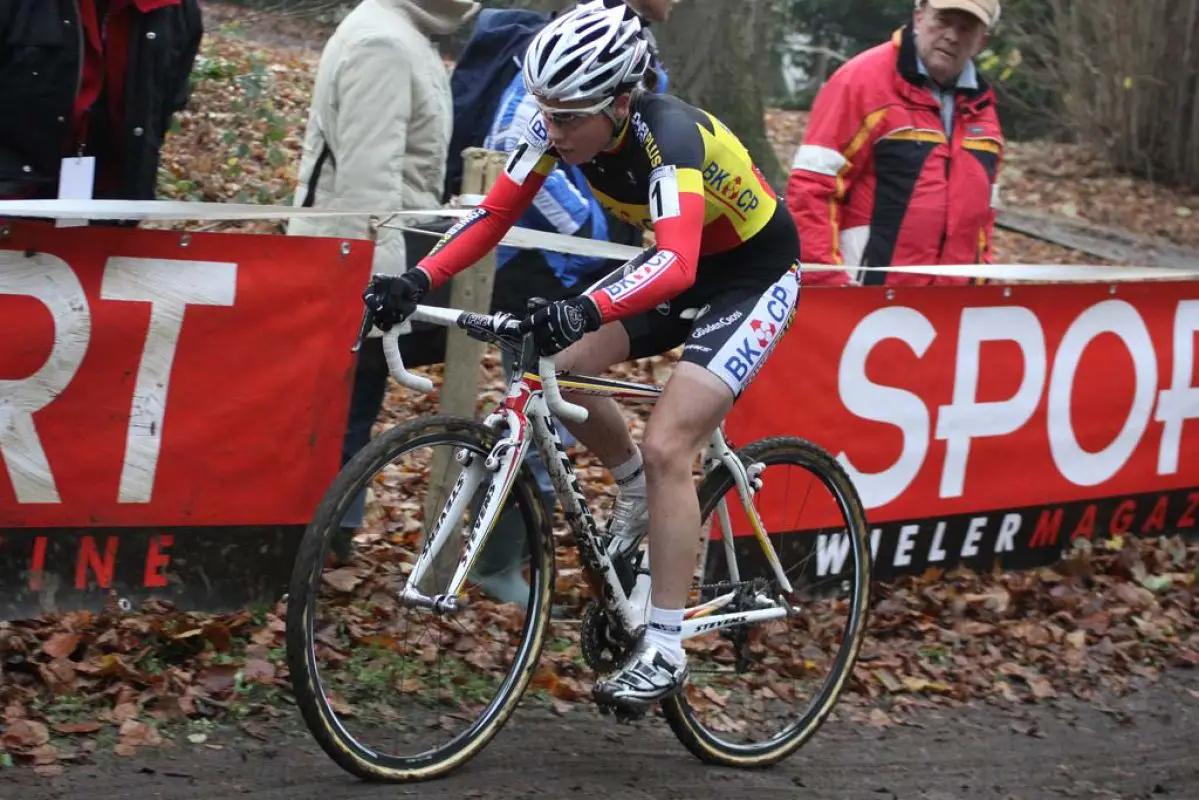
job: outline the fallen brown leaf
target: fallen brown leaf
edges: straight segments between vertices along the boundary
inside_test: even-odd
[[[335,713],[340,716],[355,716],[356,712],[351,705],[334,692],[328,699],[330,706]]]
[[[246,683],[266,684],[270,684],[274,683],[276,671],[274,665],[269,662],[258,659],[249,659],[246,663],[243,669],[243,678]]]
[[[218,652],[227,652],[231,644],[232,634],[228,626],[220,622],[215,621],[203,626],[201,635],[211,644],[213,649]]]
[[[231,692],[235,686],[238,667],[232,664],[222,664],[206,667],[195,675],[195,684],[216,697],[220,697]]]
[[[72,662],[62,658],[58,658],[48,664],[38,664],[38,671],[42,680],[54,695],[67,695],[75,693],[77,690],[75,685],[76,671]]]
[[[119,703],[113,710],[112,717],[114,722],[121,723],[134,719],[139,715],[140,710],[137,704],[132,702]]]
[[[358,571],[351,567],[340,567],[340,568],[322,573],[322,580],[329,585],[340,592],[347,593],[351,592],[362,582],[362,576]]]
[[[19,719],[11,724],[0,736],[0,747],[9,750],[31,749],[46,744],[49,740],[49,730],[43,722],[25,719]]]
[[[164,741],[154,725],[134,720],[126,720],[120,727],[118,732],[121,743],[136,747],[148,746],[155,747],[162,745]]]
[[[57,748],[50,744],[43,744],[31,750],[28,754],[33,760],[33,763],[38,766],[44,766],[53,764],[58,760],[59,756]]]
[[[1049,680],[1043,677],[1035,677],[1028,680],[1030,688],[1034,697],[1041,699],[1057,697],[1057,694]]]
[[[870,710],[867,720],[872,727],[879,728],[885,728],[893,726],[895,724],[891,717],[885,712],[878,708]]]
[[[80,643],[81,637],[76,633],[59,633],[51,636],[43,646],[43,652],[52,659],[64,659],[73,653]]]

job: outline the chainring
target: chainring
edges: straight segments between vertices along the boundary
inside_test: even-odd
[[[623,661],[628,651],[626,647],[612,640],[609,636],[609,623],[607,614],[595,600],[590,600],[586,606],[581,620],[580,647],[582,655],[588,666],[598,674],[606,674],[616,669]]]

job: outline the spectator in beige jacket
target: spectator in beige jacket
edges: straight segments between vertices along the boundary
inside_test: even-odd
[[[431,37],[448,34],[475,14],[479,3],[462,0],[364,0],[341,22],[325,47],[320,59],[307,126],[294,205],[308,207],[378,210],[426,209],[439,207],[452,120],[452,102],[448,71]],[[292,218],[287,230],[290,235],[370,238],[368,217]],[[378,231],[373,271],[398,275],[407,269],[402,231],[384,228]]]
[[[450,33],[477,13],[479,4],[468,0],[363,0],[339,25],[323,50],[318,68],[304,141],[295,206],[380,212],[439,208],[452,123],[452,100],[448,71],[432,38]],[[388,373],[379,338],[370,338],[360,350],[342,458],[343,464],[366,444],[382,404]],[[371,237],[368,216],[290,219],[288,235],[366,239]],[[408,267],[403,231],[383,228],[377,232],[373,273],[402,274]],[[343,521],[342,535],[335,540],[334,553],[342,560],[348,559],[352,532],[361,525],[362,501],[361,497]]]

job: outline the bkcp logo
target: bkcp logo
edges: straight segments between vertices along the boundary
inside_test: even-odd
[[[789,272],[760,298],[749,316],[749,321],[738,328],[721,349],[714,362],[720,364],[728,379],[743,388],[757,371],[782,331],[786,329],[788,318],[793,312],[797,288],[793,274]]]
[[[655,254],[639,266],[629,265],[622,278],[618,281],[605,287],[604,290],[614,303],[622,301],[650,282],[669,267],[675,260],[674,255],[668,251],[662,251]]]
[[[764,322],[758,318],[751,321],[751,329],[754,333],[760,347],[766,347],[777,331],[777,325],[773,322]]]
[[[713,192],[735,206],[742,215],[747,215],[759,206],[760,202],[756,194],[751,187],[743,184],[742,176],[734,175],[715,161],[711,161],[706,165],[703,175],[704,180]]]

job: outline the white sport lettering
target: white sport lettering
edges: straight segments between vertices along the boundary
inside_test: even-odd
[[[119,503],[148,503],[151,498],[163,431],[171,369],[187,305],[232,306],[235,298],[237,267],[235,263],[113,257],[108,260],[101,288],[102,299],[151,303],[149,325],[134,390],[119,488]]]
[[[34,415],[53,401],[73,379],[85,356],[91,332],[91,315],[83,289],[74,272],[64,260],[45,252],[30,257],[15,251],[0,251],[0,293],[34,297],[45,305],[53,320],[55,334],[51,350],[43,365],[30,376],[15,380],[0,380],[0,457],[6,466],[18,503],[60,503],[61,499],[48,461],[34,422]]]
[[[146,503],[151,499],[166,414],[171,370],[187,305],[233,306],[236,289],[237,269],[236,263],[112,257],[106,263],[99,294],[103,300],[150,303],[150,318],[134,388],[118,494],[119,503]],[[0,452],[19,503],[60,503],[61,499],[52,470],[34,422],[34,414],[48,406],[68,388],[82,364],[90,342],[92,314],[86,294],[70,266],[60,258],[43,253],[30,257],[11,251],[0,251],[0,293],[34,297],[46,307],[54,320],[54,344],[44,364],[36,373],[18,380],[0,380]]]
[[[1178,472],[1183,426],[1188,419],[1199,419],[1199,388],[1192,383],[1195,332],[1199,330],[1199,300],[1180,300],[1174,312],[1170,387],[1158,391],[1159,358],[1141,311],[1125,300],[1108,299],[1088,307],[1073,320],[1054,352],[1050,351],[1038,317],[1022,306],[965,308],[958,333],[952,402],[929,409],[921,397],[902,388],[876,383],[868,378],[864,367],[873,348],[889,338],[905,341],[917,357],[923,357],[938,334],[926,317],[910,307],[888,306],[863,317],[848,338],[839,363],[838,389],[843,407],[859,418],[894,425],[902,434],[901,453],[889,467],[871,474],[858,471],[845,451],[837,455],[857,485],[867,510],[884,506],[905,492],[923,468],[933,438],[946,441],[946,455],[940,474],[939,497],[961,497],[968,478],[971,444],[975,439],[1009,435],[1029,424],[1044,400],[1045,441],[1058,474],[1076,486],[1096,486],[1114,478],[1125,467],[1146,436],[1151,418],[1162,424],[1156,471],[1160,475]],[[1132,359],[1132,400],[1116,436],[1097,451],[1082,448],[1072,415],[1075,402],[1075,377],[1087,347],[1104,333],[1116,336]],[[977,401],[983,342],[1010,341],[1020,348],[1023,371],[1019,388],[1008,399],[986,402]],[[1003,528],[999,534],[1007,550],[1014,530]]]

